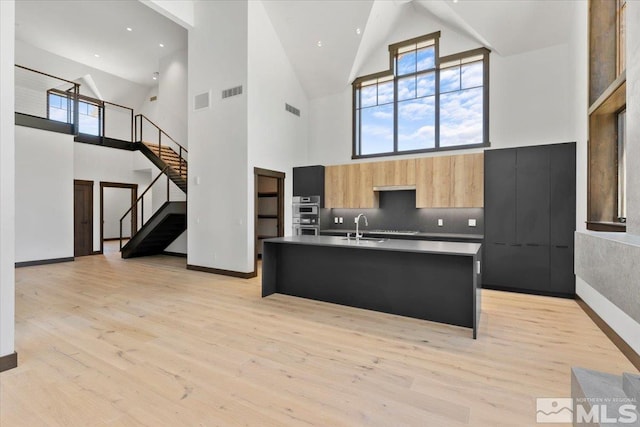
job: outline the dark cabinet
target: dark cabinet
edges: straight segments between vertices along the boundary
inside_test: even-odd
[[[573,270],[573,237],[575,229],[575,143],[559,144],[485,151],[485,239],[483,283],[485,287],[561,296],[572,296],[575,292],[575,278]]]
[[[486,151],[484,161],[485,187],[484,191],[485,197],[485,234],[491,234],[492,242],[501,243],[516,242],[516,153],[515,149]],[[488,205],[486,201],[492,202]]]
[[[293,196],[309,196],[320,195],[320,207],[324,207],[325,191],[325,166],[317,165],[313,166],[297,167],[293,168]]]
[[[517,242],[525,245],[536,244],[549,245],[549,206],[550,202],[549,181],[549,146],[529,147],[516,149],[516,226]]]

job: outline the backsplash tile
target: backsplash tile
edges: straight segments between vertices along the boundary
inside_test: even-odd
[[[380,192],[379,209],[321,209],[321,229],[334,229],[347,230],[355,228],[354,219],[359,213],[364,213],[367,217],[370,226],[364,228],[369,230],[378,229],[413,230],[428,233],[482,234],[484,234],[484,210],[480,208],[449,208],[417,209],[415,201],[415,190]],[[334,224],[333,217],[344,217],[344,224]],[[468,219],[476,219],[476,227],[468,227]],[[443,227],[438,226],[438,219],[443,219]],[[365,223],[361,221],[361,226]]]

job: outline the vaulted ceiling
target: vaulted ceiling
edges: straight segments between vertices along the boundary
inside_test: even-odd
[[[574,0],[344,0],[338,1],[316,0],[262,0],[268,15],[295,71],[309,98],[316,98],[343,91],[350,83],[368,57],[377,49],[385,51],[388,37],[400,23],[397,18],[408,13],[434,18],[501,55],[507,56],[568,42],[573,16]],[[17,0],[16,5],[16,38],[59,55],[103,70],[138,83],[152,85],[151,74],[157,70],[159,59],[174,50],[186,47],[187,34],[185,29],[136,0],[45,1]]]

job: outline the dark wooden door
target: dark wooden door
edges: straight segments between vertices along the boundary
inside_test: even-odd
[[[74,256],[76,257],[93,254],[93,181],[84,181],[74,180]]]

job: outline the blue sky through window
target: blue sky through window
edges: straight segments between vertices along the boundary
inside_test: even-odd
[[[449,61],[440,68],[440,79],[436,82],[435,61],[436,47],[432,44],[426,47],[414,44],[400,48],[397,52],[394,79],[390,76],[381,83],[377,80],[370,81],[357,89],[356,136],[360,145],[357,155],[367,155],[481,144],[485,143],[484,138],[484,54]],[[439,88],[439,124],[436,123],[436,83]],[[394,136],[398,146],[394,149]],[[437,138],[440,144],[436,148]],[[394,124],[394,114],[397,120]],[[394,81],[396,86],[394,95]]]
[[[100,136],[100,108],[93,104],[81,101],[78,103],[79,115],[79,132],[86,134]],[[68,102],[67,97],[52,93],[48,93],[49,103],[48,119],[68,123],[72,123],[73,103]]]

